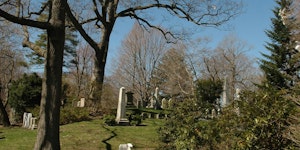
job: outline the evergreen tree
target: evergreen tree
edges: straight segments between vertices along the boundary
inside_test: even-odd
[[[12,82],[12,84],[10,88],[9,95],[10,95],[8,100],[11,107],[14,108],[17,113],[17,115],[22,115],[26,110],[26,108],[32,108],[40,104],[41,97],[42,81],[41,77],[40,77],[35,73],[34,73],[30,75],[24,74],[23,77],[17,80]]]
[[[278,0],[276,4],[280,5],[273,10],[275,17],[271,19],[272,23],[272,28],[266,31],[267,36],[270,38],[271,42],[267,42],[266,48],[271,54],[263,54],[264,59],[260,60],[260,68],[264,71],[266,79],[264,83],[276,89],[288,89],[295,85],[295,80],[299,79],[298,70],[300,69],[300,65],[298,65],[298,56],[297,51],[295,48],[295,41],[293,41],[291,37],[291,33],[292,33],[290,28],[284,24],[279,13],[279,11],[291,5],[291,0]]]
[[[74,58],[76,57],[76,46],[78,45],[79,41],[77,40],[77,36],[75,28],[66,28],[65,40],[64,49],[64,64],[62,64],[66,67],[72,66],[72,64],[77,63]],[[26,56],[30,58],[30,63],[33,65],[40,65],[44,63],[45,58],[41,57],[37,52],[33,51],[32,51]],[[44,32],[38,35],[38,39],[34,43],[44,49],[46,49],[47,45],[47,35],[46,31],[42,31]],[[48,15],[44,14],[43,14],[39,16],[38,20],[45,21]]]

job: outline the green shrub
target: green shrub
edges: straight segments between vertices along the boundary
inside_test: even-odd
[[[61,109],[60,116],[60,123],[61,125],[68,124],[70,123],[83,121],[90,120],[89,114],[89,110],[87,108],[83,108],[75,107],[67,106],[69,107],[65,107]]]
[[[128,118],[130,125],[135,126],[140,125],[142,121],[142,118],[140,114],[136,113],[131,113],[133,114],[130,114]]]
[[[32,108],[28,108],[27,107],[26,112],[33,113],[31,114],[35,117],[39,117],[40,107],[41,106],[36,106]]]
[[[105,115],[103,119],[105,124],[110,125],[108,126],[112,126],[116,125],[115,117],[116,119],[115,115]]]

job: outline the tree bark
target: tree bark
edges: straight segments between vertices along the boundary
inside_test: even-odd
[[[6,111],[1,99],[0,100],[0,109],[1,115],[2,119],[1,117],[2,120],[1,120],[3,124],[4,127],[7,127],[11,125],[9,119],[7,112],[8,111]]]
[[[47,42],[47,51],[45,64],[42,95],[40,110],[40,117],[38,127],[38,132],[37,139],[35,145],[35,150],[46,149],[60,150],[59,128],[60,112],[60,106],[62,75],[63,53],[64,48],[65,32],[65,12],[66,0],[53,0],[51,5],[52,5],[50,12],[51,17],[49,22],[51,27],[47,29],[47,33],[48,37]]]
[[[106,62],[109,44],[109,41],[110,37],[113,27],[114,23],[112,23],[106,27],[102,31],[102,35],[100,41],[99,45],[98,43],[99,50],[95,50],[94,66],[92,82],[93,88],[92,93],[92,97],[91,97],[95,111],[97,111],[100,109],[101,103],[102,89],[104,81],[105,69]]]

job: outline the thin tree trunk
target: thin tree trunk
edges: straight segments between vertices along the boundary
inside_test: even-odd
[[[35,150],[45,149],[58,150],[60,149],[59,128],[60,110],[60,106],[62,75],[63,53],[64,48],[65,32],[65,12],[66,0],[52,0],[52,6],[50,11],[51,17],[49,22],[52,27],[47,30],[48,39],[47,40],[47,52],[45,64],[43,84],[42,97],[41,101],[40,118],[38,126],[38,132],[37,139],[35,145]]]
[[[3,124],[4,127],[7,127],[11,125],[9,119],[7,112],[5,109],[5,108],[2,102],[2,99],[0,99],[0,109],[1,115],[2,119],[1,117],[2,120],[1,120]]]

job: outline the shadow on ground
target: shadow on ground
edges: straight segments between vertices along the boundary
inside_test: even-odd
[[[106,150],[111,150],[111,144],[107,143],[109,142],[106,142],[113,138],[117,136],[117,134],[113,131],[110,130],[110,129],[103,125],[103,128],[106,129],[106,130],[111,132],[113,134],[108,138],[101,141],[105,144],[106,144]]]
[[[2,132],[0,132],[0,136],[0,140],[5,139],[5,136],[1,135],[2,134],[4,133]]]

